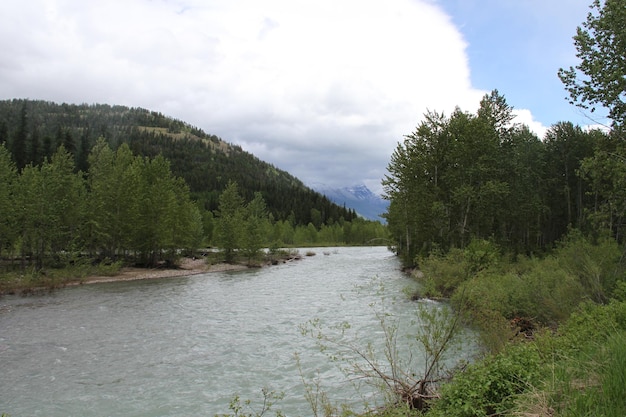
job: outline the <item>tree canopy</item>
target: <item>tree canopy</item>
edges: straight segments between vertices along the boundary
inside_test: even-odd
[[[408,264],[413,263],[417,255],[424,255],[436,250],[465,247],[473,239],[491,239],[514,252],[528,253],[546,248],[561,237],[571,227],[583,227],[585,223],[584,212],[593,207],[590,179],[579,175],[584,159],[593,155],[596,142],[605,136],[599,131],[587,132],[564,121],[551,127],[543,142],[525,126],[511,123],[513,119],[512,108],[496,90],[484,96],[476,115],[458,110],[449,116],[433,112],[427,113],[414,132],[399,143],[391,158],[383,184],[386,197],[391,202],[387,214],[388,226],[398,245],[398,250]]]
[[[587,19],[577,30],[574,41],[577,52],[577,56],[581,61],[577,66],[566,69],[561,68],[558,74],[569,94],[570,102],[593,112],[597,104],[609,110],[609,117],[617,126],[623,126],[626,118],[626,9],[623,0],[594,0],[591,6],[592,11],[588,14]]]

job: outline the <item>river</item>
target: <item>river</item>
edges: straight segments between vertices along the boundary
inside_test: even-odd
[[[286,395],[274,406],[290,416],[313,415],[304,395],[305,390],[301,375],[310,384],[317,378],[332,401],[358,403],[353,386],[335,364],[319,351],[313,338],[302,334],[301,327],[317,318],[325,329],[344,322],[350,323],[350,343],[365,345],[371,341],[378,345],[383,338],[376,312],[383,307],[395,317],[413,317],[417,303],[409,300],[403,289],[416,284],[402,272],[397,258],[383,247],[314,248],[315,255],[297,261],[265,268],[236,272],[221,272],[166,279],[106,283],[65,288],[46,295],[22,297],[6,296],[0,299],[0,411],[13,417],[124,416],[210,416],[229,412],[228,405],[234,395],[251,400],[252,409],[260,410],[263,398],[260,390],[264,387]],[[300,366],[293,356],[297,353],[300,359]],[[400,342],[409,340],[400,334]]]

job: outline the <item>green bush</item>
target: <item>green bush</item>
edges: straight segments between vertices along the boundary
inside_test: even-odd
[[[590,299],[596,302],[606,302],[612,293],[617,282],[624,279],[624,269],[620,265],[621,251],[617,242],[613,239],[601,239],[595,243],[591,242],[576,231],[572,231],[557,249],[556,255],[562,268],[576,277],[585,290]]]
[[[474,273],[497,266],[501,258],[500,250],[496,244],[490,241],[482,239],[473,239],[465,249],[464,252],[464,256],[468,266],[470,273]]]
[[[626,331],[626,303],[614,301],[606,305],[600,305],[589,302],[583,303],[577,311],[573,313],[567,321],[560,327],[559,332],[560,336],[557,340],[558,344],[556,348],[570,355],[574,355],[579,352],[583,351],[590,346],[595,349],[595,344],[602,344],[609,339],[610,336],[620,331]]]
[[[446,297],[450,297],[459,285],[469,277],[469,267],[466,261],[464,251],[459,249],[452,249],[446,254],[434,253],[425,258],[420,259],[418,263],[423,276],[420,280],[423,285],[422,292],[422,296],[433,298]]]
[[[541,370],[539,352],[528,344],[512,345],[505,351],[470,366],[463,372],[456,375],[451,383],[444,385],[441,390],[441,398],[434,403],[432,408],[427,415],[435,417],[477,417],[495,415],[500,415],[510,412],[514,407],[517,396],[531,389],[541,380]]]
[[[522,277],[523,285],[525,289],[524,304],[530,308],[525,311],[520,311],[520,315],[533,318],[540,323],[553,325],[567,319],[585,297],[584,290],[575,276],[560,266],[560,261],[552,257],[547,258],[537,262],[534,268]]]
[[[480,326],[481,317],[485,316],[487,312],[497,312],[504,318],[509,320],[518,317],[528,318],[539,324],[553,325],[567,319],[581,301],[585,299],[586,293],[584,288],[576,276],[561,267],[561,261],[553,257],[548,257],[542,260],[527,261],[520,274],[514,264],[497,270],[487,270],[477,273],[470,279],[462,283],[452,297],[453,304],[458,308],[464,307],[474,323]]]

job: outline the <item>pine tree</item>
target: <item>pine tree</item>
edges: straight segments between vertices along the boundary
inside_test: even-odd
[[[18,170],[22,170],[27,164],[27,152],[26,145],[28,134],[27,107],[25,102],[20,110],[20,119],[18,128],[12,142],[11,151]]]

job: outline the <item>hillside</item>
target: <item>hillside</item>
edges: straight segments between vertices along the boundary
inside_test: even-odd
[[[60,104],[44,101],[14,99],[0,102],[0,143],[5,143],[11,149],[18,168],[32,162],[36,164],[48,157],[62,144],[75,155],[76,168],[86,172],[88,168],[88,153],[97,139],[103,136],[113,149],[126,142],[135,154],[151,157],[161,154],[171,162],[172,172],[186,181],[195,199],[208,210],[217,210],[218,196],[231,180],[238,183],[241,192],[246,199],[251,199],[255,191],[261,192],[270,211],[276,220],[290,220],[296,224],[308,224],[311,220],[312,209],[319,210],[324,222],[330,224],[341,219],[352,220],[356,215],[353,211],[333,203],[326,197],[305,186],[301,181],[288,173],[221,139],[187,123],[146,109],[104,104]]]

